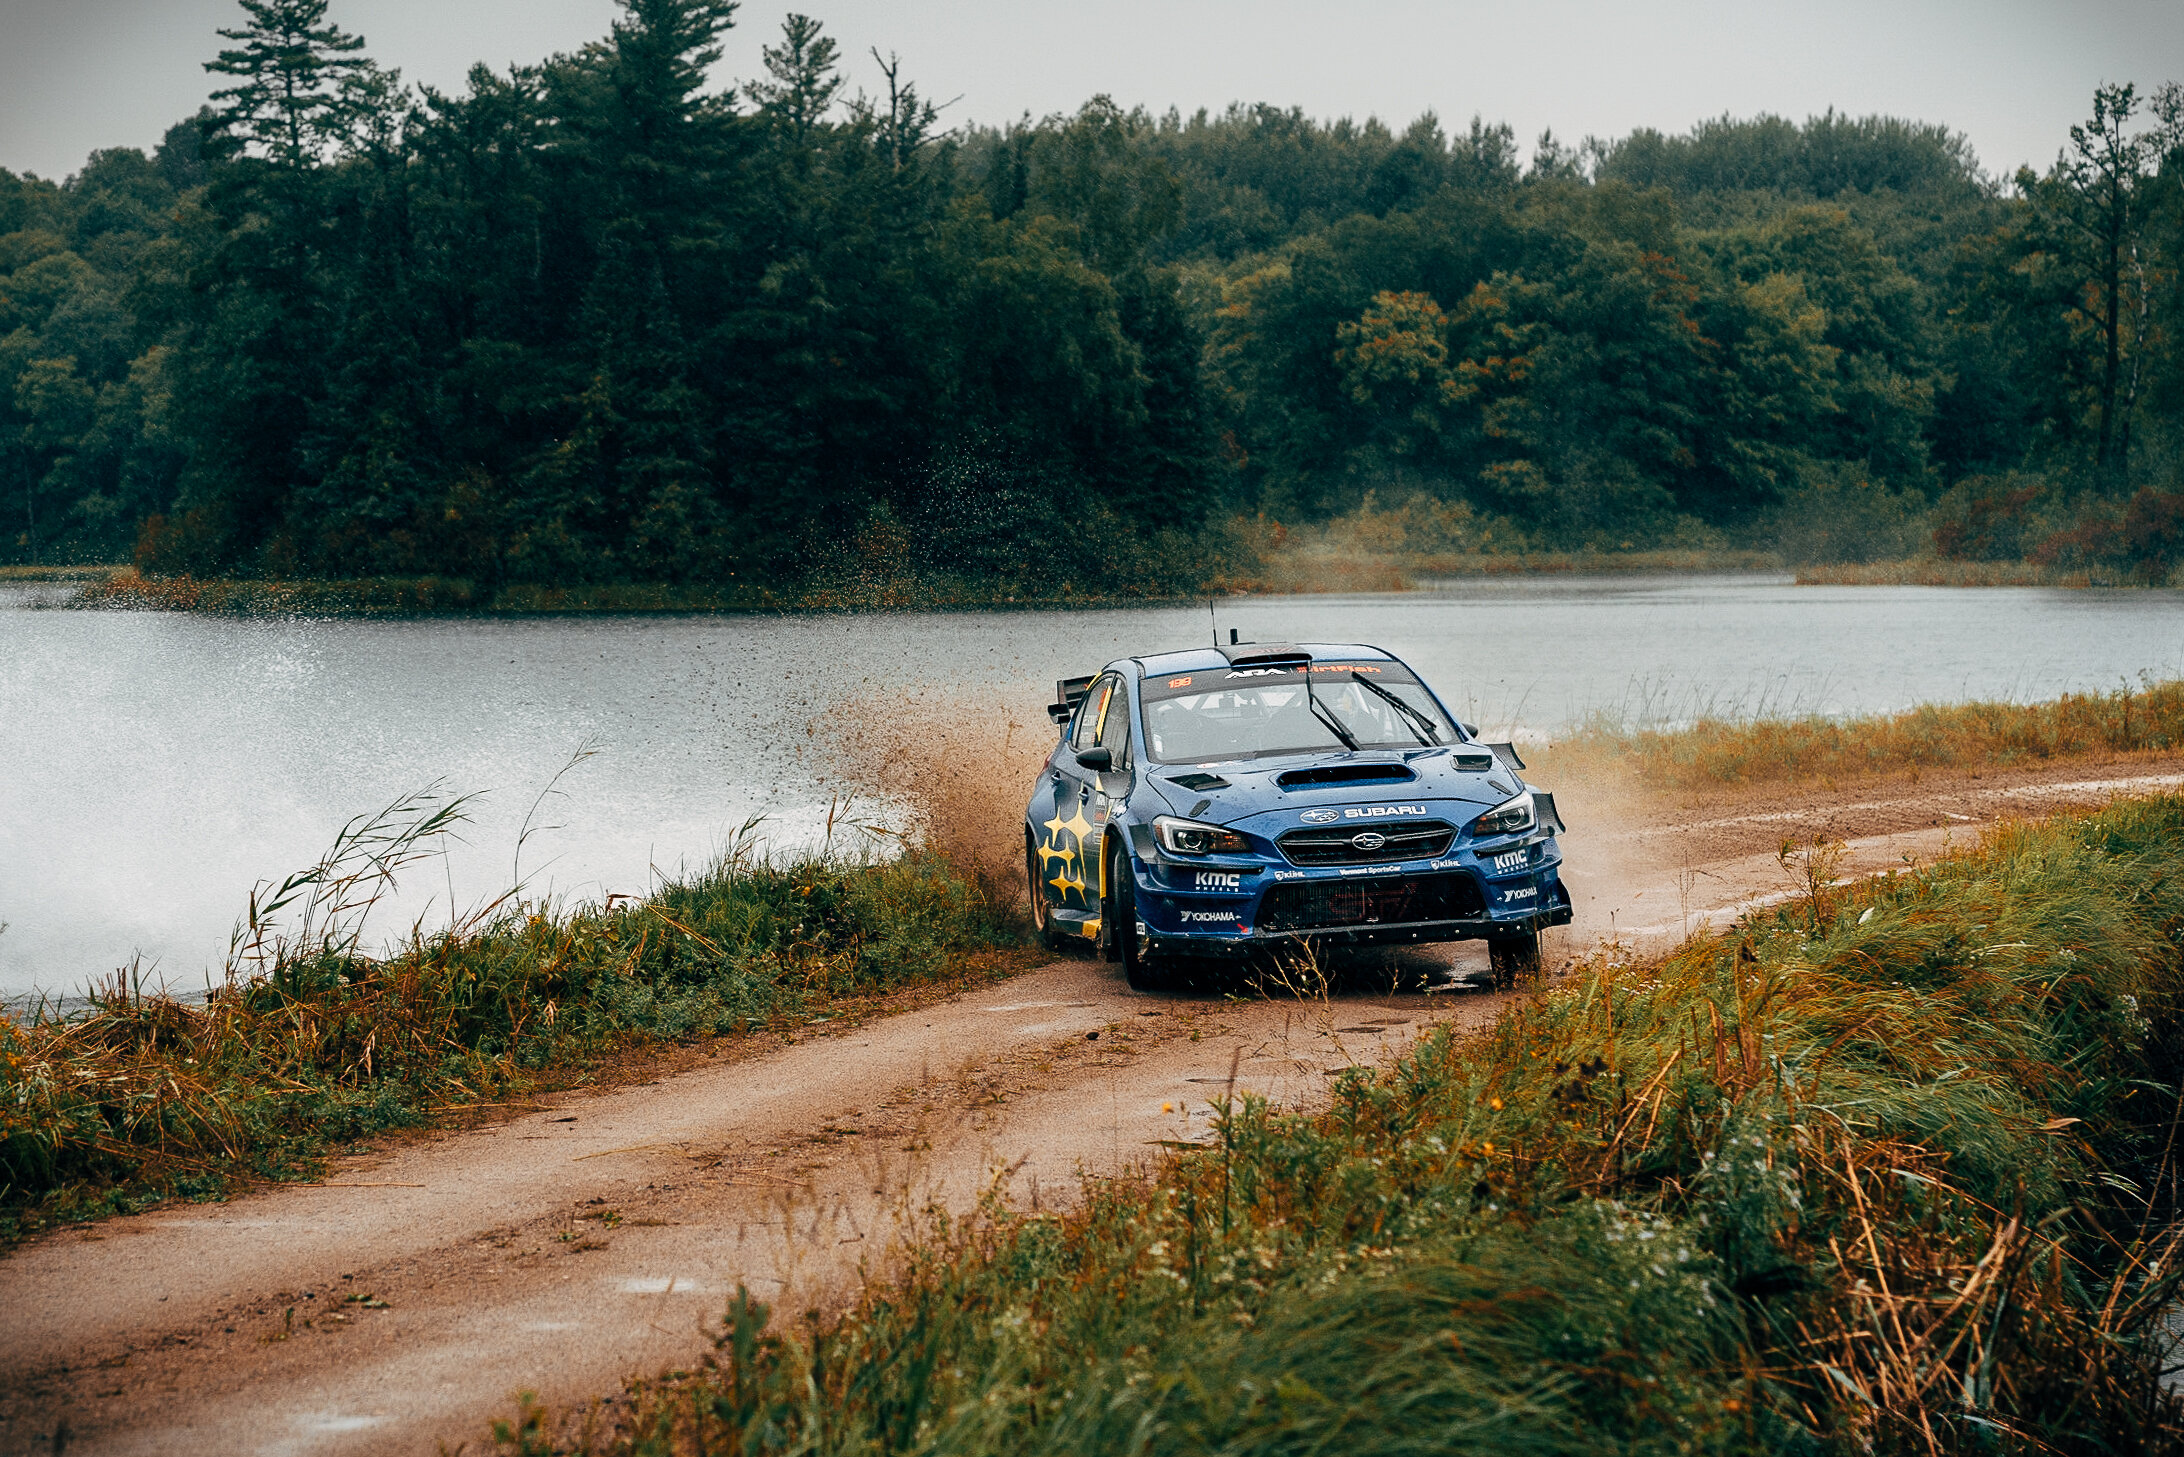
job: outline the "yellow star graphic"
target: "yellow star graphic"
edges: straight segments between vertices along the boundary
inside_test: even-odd
[[[1060,832],[1068,827],[1068,822],[1061,818],[1057,809],[1055,816],[1047,821],[1042,823],[1041,828],[1048,831],[1058,846]]]
[[[1039,845],[1037,851],[1042,863],[1042,869],[1047,868],[1052,861],[1059,860],[1066,866],[1076,858],[1076,850],[1062,848],[1057,837]]]
[[[1061,827],[1069,830],[1075,837],[1080,847],[1085,843],[1087,833],[1094,827],[1093,823],[1084,817],[1082,802],[1073,808],[1071,819],[1061,822]]]

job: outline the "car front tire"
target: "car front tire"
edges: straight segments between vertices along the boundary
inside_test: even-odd
[[[1126,981],[1133,990],[1147,992],[1165,989],[1168,978],[1154,967],[1137,932],[1137,913],[1134,881],[1127,857],[1118,846],[1109,846],[1106,863],[1106,892],[1102,907],[1102,941],[1110,960],[1120,961]]]
[[[1489,937],[1488,945],[1493,985],[1498,990],[1510,989],[1519,979],[1536,976],[1540,967],[1540,938],[1536,931],[1516,935]]]

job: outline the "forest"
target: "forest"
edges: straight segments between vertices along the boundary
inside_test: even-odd
[[[945,571],[1007,591],[1181,592],[1241,571],[1271,537],[1358,511],[1396,511],[1442,543],[1489,551],[1766,548],[1796,562],[1912,556],[2113,565],[2163,580],[2184,558],[2184,90],[2102,86],[2045,171],[1994,177],[1946,125],[1885,117],[1719,118],[1685,132],[1520,144],[1505,124],[1323,120],[1265,103],[1158,116],[1095,97],[1073,112],[997,126],[949,123],[892,56],[845,57],[815,21],[791,15],[752,79],[711,84],[733,0],[625,0],[607,37],[532,65],[473,69],[459,95],[404,83],[316,0],[242,0],[233,26],[206,40],[213,97],[151,151],[103,149],[63,182],[0,170],[0,563],[132,562],[147,575],[288,579],[446,575],[482,583],[797,584],[860,560]]]

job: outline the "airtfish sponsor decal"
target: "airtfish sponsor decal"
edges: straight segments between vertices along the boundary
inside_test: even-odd
[[[1203,871],[1195,873],[1194,882],[1195,888],[1201,890],[1237,890],[1241,888],[1241,874]]]
[[[1343,819],[1365,819],[1410,816],[1424,816],[1427,812],[1427,806],[1422,805],[1380,805],[1346,808],[1341,812]]]
[[[1370,676],[1381,675],[1384,671],[1382,666],[1369,664],[1315,663],[1306,668],[1298,666],[1277,666],[1228,670],[1226,676],[1231,679],[1267,676],[1288,676],[1304,671],[1319,675],[1352,673]]]
[[[1506,872],[1526,867],[1530,862],[1530,851],[1527,849],[1494,856],[1490,861],[1492,870],[1497,873]]]

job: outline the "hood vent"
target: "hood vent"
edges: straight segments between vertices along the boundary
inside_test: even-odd
[[[1459,751],[1453,757],[1454,767],[1461,772],[1491,772],[1498,763],[1496,756],[1490,752],[1473,752]]]
[[[1310,653],[1294,644],[1267,643],[1234,645],[1217,649],[1227,660],[1231,668],[1262,667],[1299,667],[1310,664],[1312,660]]]
[[[1277,777],[1276,783],[1284,790],[1368,783],[1410,782],[1416,778],[1415,772],[1406,765],[1392,762],[1366,762],[1329,764],[1284,772]]]
[[[1170,782],[1191,791],[1204,792],[1227,788],[1231,782],[1216,774],[1195,771],[1168,776]]]

